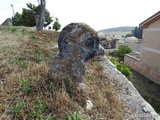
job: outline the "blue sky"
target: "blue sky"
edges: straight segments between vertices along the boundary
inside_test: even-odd
[[[58,17],[59,21],[63,27],[72,22],[84,22],[88,24],[96,30],[97,30],[114,27],[125,26],[138,26],[138,24],[160,10],[159,4],[159,0],[46,0],[46,7],[50,12],[53,17],[53,18]],[[26,3],[30,3],[29,2],[33,3],[37,5],[38,4],[37,0],[1,0],[0,9],[0,25],[6,18],[14,16],[13,15],[12,8],[11,9],[11,4],[13,4],[15,12],[21,12],[22,8],[26,8]]]

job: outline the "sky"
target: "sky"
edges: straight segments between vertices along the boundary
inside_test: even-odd
[[[58,17],[59,21],[62,26],[62,28],[66,26],[68,24],[75,22],[83,22],[91,26],[93,29],[98,30],[116,27],[125,26],[137,26],[146,19],[157,12],[160,11],[160,5],[159,7],[160,1],[158,0],[46,0],[46,8],[51,14],[53,18]],[[0,0],[1,1],[0,8],[0,25],[7,18],[12,17],[13,15],[11,4],[13,4],[15,13],[17,12],[21,13],[22,12],[22,8],[26,8],[26,3],[32,3],[36,5],[38,5],[38,4],[37,0]]]

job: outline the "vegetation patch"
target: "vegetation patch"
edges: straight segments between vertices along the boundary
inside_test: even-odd
[[[130,67],[128,67],[125,65],[117,61],[110,58],[109,59],[116,67],[120,72],[126,76],[127,79],[128,77],[128,80],[131,80],[131,77],[132,73],[129,68]]]
[[[127,46],[119,46],[118,49],[114,54],[115,57],[119,57],[118,58],[123,60],[124,59],[124,55],[127,54],[131,53],[133,51]]]

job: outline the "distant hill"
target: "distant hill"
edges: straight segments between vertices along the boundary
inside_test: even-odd
[[[101,30],[97,31],[98,33],[103,32],[103,33],[116,32],[121,32],[130,31],[134,30],[135,27],[123,26],[124,27],[119,27],[106,29]]]

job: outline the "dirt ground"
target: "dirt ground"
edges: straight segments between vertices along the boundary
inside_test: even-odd
[[[132,72],[132,76],[131,81],[136,88],[146,101],[151,104],[151,105],[159,115],[160,113],[160,85],[157,84],[152,81],[144,76],[133,70],[131,70]]]

